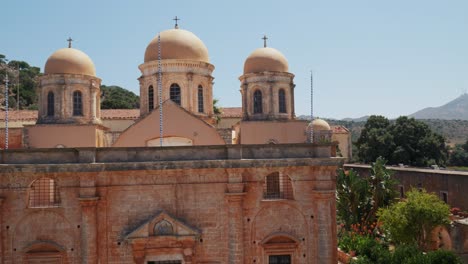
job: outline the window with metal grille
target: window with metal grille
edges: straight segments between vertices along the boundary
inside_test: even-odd
[[[200,85],[198,88],[198,112],[203,113],[204,111],[204,102],[203,87]]]
[[[291,264],[291,255],[270,255],[269,258],[269,264]]]
[[[147,264],[182,264],[182,261],[180,260],[167,260],[163,261],[148,261]]]
[[[293,193],[292,184],[290,179],[287,175],[283,175],[278,172],[276,172],[266,176],[265,179],[263,191],[264,192],[263,199],[293,199]]]
[[[174,102],[179,105],[181,105],[181,93],[180,86],[178,84],[174,83],[170,85],[170,99]]]
[[[154,91],[153,86],[149,86],[148,91],[148,104],[149,112],[151,112],[154,108]]]
[[[398,186],[399,190],[399,194],[400,198],[404,198],[404,186],[402,185],[400,185]]]
[[[262,105],[262,94],[260,90],[256,90],[254,93],[253,99],[254,107],[254,114],[257,113],[261,113],[263,112]]]
[[[36,180],[31,184],[29,192],[29,207],[41,207],[39,208],[48,207],[55,207],[59,206],[60,202],[60,197],[58,187],[55,181],[50,178],[44,177]]]
[[[54,116],[54,94],[53,92],[49,92],[47,98],[47,116]]]
[[[286,98],[284,89],[280,89],[279,92],[278,96],[279,106],[279,112],[282,113],[287,113],[286,106]]]
[[[78,116],[83,115],[82,102],[82,94],[80,91],[76,91],[74,92],[73,93],[73,114],[74,116]]]

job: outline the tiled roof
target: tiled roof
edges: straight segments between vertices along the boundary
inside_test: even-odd
[[[101,119],[136,119],[140,117],[140,110],[138,109],[102,109],[101,112]]]
[[[331,126],[331,130],[332,128],[333,133],[349,133],[349,131],[346,127],[339,125],[335,126]]]
[[[102,109],[101,112],[101,118],[105,120],[114,119],[135,119],[139,118],[140,114],[140,109]],[[8,114],[9,118],[9,121],[36,121],[38,116],[38,110],[10,110]],[[0,120],[4,121],[6,115],[5,111],[0,111]]]
[[[221,113],[222,111],[221,117],[236,117],[241,118],[242,116],[242,107],[224,107],[222,108],[221,109]]]
[[[37,120],[38,115],[38,111],[36,110],[17,110],[19,111],[14,110],[10,110],[8,113],[9,120],[12,121],[33,121]],[[6,111],[0,111],[0,120],[5,120],[6,115]]]

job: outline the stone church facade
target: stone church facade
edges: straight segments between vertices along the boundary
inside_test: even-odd
[[[330,140],[330,126],[322,119],[309,123],[295,119],[293,74],[288,72],[287,59],[277,50],[265,47],[256,50],[245,60],[244,73],[240,78],[243,112],[242,120],[232,126],[232,141],[227,143],[217,130],[213,112],[213,65],[209,63],[208,50],[193,33],[177,28],[162,32],[151,41],[145,53],[144,62],[140,67],[140,118],[126,128],[110,143],[105,135],[113,131],[101,121],[99,80],[90,57],[71,47],[57,51],[49,57],[38,87],[40,102],[37,123],[23,126],[22,149],[0,151],[0,263],[135,263],[139,264],[216,263],[268,263],[272,264],[307,263],[327,264],[336,262],[335,172],[344,159],[334,157],[336,143]],[[161,100],[157,89],[160,83],[162,87]],[[163,134],[158,125],[164,124]]]

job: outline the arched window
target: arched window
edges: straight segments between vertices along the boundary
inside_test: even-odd
[[[148,104],[149,112],[151,112],[154,108],[154,90],[152,84],[150,87],[149,85],[148,92]]]
[[[73,93],[73,115],[75,116],[79,116],[83,115],[82,94],[80,91],[76,91],[74,92]]]
[[[291,181],[287,175],[283,175],[278,172],[275,172],[270,174],[265,177],[264,188],[264,199],[293,199],[293,193]]]
[[[175,83],[172,83],[170,87],[170,99],[174,102],[179,105],[181,105],[181,91],[179,85]]]
[[[282,113],[287,113],[286,106],[286,98],[284,89],[280,89],[278,94],[279,108],[279,112]]]
[[[50,91],[48,94],[47,99],[47,116],[54,116],[54,93]]]
[[[31,184],[29,194],[29,207],[57,207],[60,203],[60,199],[58,187],[55,181],[50,178],[44,177],[36,180]]]
[[[254,109],[254,114],[258,113],[262,113],[263,112],[262,105],[262,94],[260,90],[256,90],[254,93],[253,99]]]
[[[203,113],[204,111],[204,100],[203,87],[200,85],[198,88],[198,112]]]
[[[161,220],[161,221],[157,223],[154,227],[154,234],[157,235],[161,236],[168,235],[173,235],[174,233],[173,227],[172,224],[165,220]]]

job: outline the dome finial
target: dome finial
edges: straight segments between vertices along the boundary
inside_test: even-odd
[[[72,43],[73,39],[70,37],[66,40],[70,43],[68,43],[68,48],[71,48],[72,47]]]
[[[174,19],[173,19],[175,22],[175,29],[178,29],[179,28],[178,23],[179,19],[180,20],[176,15]]]
[[[264,40],[264,46],[266,49],[267,45],[267,39],[268,39],[266,35],[264,35],[262,39]]]

